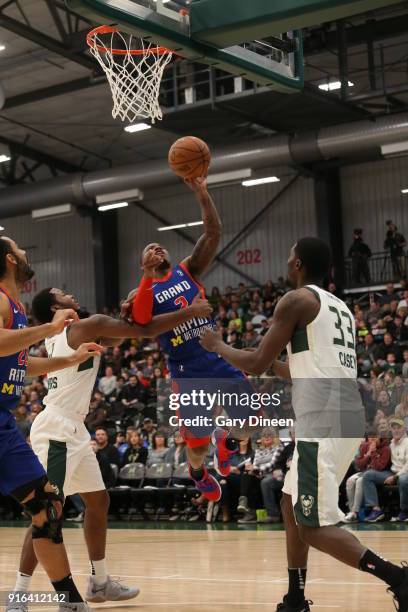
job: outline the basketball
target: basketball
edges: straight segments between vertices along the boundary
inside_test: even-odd
[[[208,171],[211,160],[211,154],[208,145],[202,140],[193,136],[187,136],[179,139],[172,145],[169,151],[168,158],[169,165],[173,172],[180,177],[189,179],[206,176]]]

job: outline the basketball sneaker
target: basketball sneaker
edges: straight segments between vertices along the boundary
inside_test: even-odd
[[[91,610],[89,606],[85,602],[71,603],[65,602],[59,604],[58,612],[90,612]]]
[[[221,488],[217,480],[211,475],[209,473],[206,467],[204,465],[203,468],[204,475],[201,480],[197,480],[193,478],[191,471],[191,466],[189,466],[190,476],[194,482],[197,489],[201,492],[204,497],[210,501],[216,502],[220,500],[222,493]]]
[[[100,586],[96,586],[93,576],[89,576],[88,579],[86,595],[85,597],[87,601],[94,603],[101,603],[109,601],[121,601],[135,598],[140,592],[138,588],[131,588],[124,585],[108,576],[108,579],[106,583]]]
[[[5,611],[6,612],[28,612],[28,607],[27,603],[19,601],[17,602],[10,602],[10,601],[6,604]],[[26,593],[27,592],[19,591],[18,594],[21,595]]]
[[[401,584],[397,587],[393,588],[388,588],[387,591],[392,594],[394,599],[396,610],[399,612],[408,612],[408,565],[403,565],[404,572],[405,574],[405,578]]]
[[[310,612],[310,605],[313,605],[313,602],[309,600],[305,600],[301,603],[296,606],[291,606],[287,603],[285,595],[282,603],[279,603],[276,609],[276,612]]]
[[[226,477],[230,474],[232,457],[238,452],[238,447],[234,450],[229,450],[226,445],[226,441],[228,438],[228,431],[218,427],[214,431],[211,438],[212,443],[216,449],[214,455],[214,468],[220,476]]]

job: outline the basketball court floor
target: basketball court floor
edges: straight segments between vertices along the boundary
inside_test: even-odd
[[[231,606],[240,612],[257,610],[273,612],[285,591],[287,578],[284,531],[266,526],[218,526],[198,524],[178,525],[171,528],[166,523],[158,523],[110,527],[108,534],[107,558],[109,571],[131,585],[138,585],[142,592],[136,600],[114,604],[91,604],[92,608],[110,611],[119,608],[142,610],[203,612],[222,611]],[[394,609],[391,597],[385,593],[384,584],[370,576],[347,567],[316,551],[310,551],[307,597],[314,601],[314,610],[325,612],[345,610],[355,612],[366,610],[386,612]],[[407,557],[406,540],[407,526],[375,525],[359,528],[358,535],[365,544],[389,560],[398,563]],[[0,591],[5,591],[13,586],[25,530],[21,527],[3,527],[1,531],[0,550]],[[65,529],[65,539],[75,579],[83,593],[88,572],[88,564],[81,526]],[[32,583],[32,590],[49,590],[48,581],[43,571],[39,568]],[[56,606],[48,604],[36,609],[55,611]]]

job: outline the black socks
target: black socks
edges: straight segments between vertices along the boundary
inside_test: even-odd
[[[405,573],[403,569],[383,559],[371,551],[367,549],[360,560],[359,568],[360,570],[371,574],[384,581],[392,588],[396,588],[402,583],[405,578]]]
[[[305,598],[304,594],[306,579],[307,568],[288,568],[289,580],[289,589],[287,595],[285,596],[285,600],[289,605],[294,607],[303,602]]]
[[[56,592],[60,593],[62,592],[67,593],[69,603],[79,603],[84,602],[74,583],[71,575],[67,575],[64,579],[56,582],[51,582]]]

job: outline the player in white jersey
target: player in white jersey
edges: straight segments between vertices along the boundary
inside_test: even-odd
[[[328,554],[346,564],[375,576],[388,584],[399,612],[408,612],[408,568],[394,565],[363,546],[353,534],[336,526],[342,515],[338,507],[338,489],[356,453],[363,423],[364,412],[358,391],[355,346],[355,326],[353,318],[345,303],[321,288],[322,281],[328,274],[330,262],[330,248],[318,238],[303,238],[297,242],[291,250],[288,262],[288,279],[294,290],[283,296],[276,307],[270,328],[257,349],[252,352],[235,349],[225,344],[217,333],[210,331],[203,333],[202,344],[208,350],[216,352],[237,368],[258,376],[272,365],[276,375],[292,379],[292,401],[296,417],[296,448],[290,470],[285,481],[282,506],[286,531],[289,579],[289,591],[276,609],[281,612],[305,612],[311,610],[304,596],[308,551],[310,546]],[[276,361],[286,346],[288,350],[288,363]]]
[[[46,407],[34,421],[30,434],[33,449],[38,456],[48,475],[52,474],[55,483],[65,495],[79,493],[85,504],[84,534],[88,550],[92,573],[88,580],[86,599],[91,602],[119,601],[135,597],[140,590],[127,587],[109,577],[106,566],[105,555],[107,520],[109,497],[102,479],[98,462],[90,444],[90,436],[83,422],[87,414],[100,362],[100,354],[79,365],[54,372],[48,379],[48,393],[44,401]],[[89,338],[98,338],[101,344],[108,346],[121,344],[125,338],[154,337],[196,316],[208,316],[212,309],[207,301],[200,298],[187,308],[173,313],[157,316],[146,326],[135,325],[103,315],[95,315],[75,322],[58,335],[46,339],[46,346],[49,357],[62,357],[70,355]],[[40,322],[50,321],[57,310],[68,308],[79,310],[79,305],[73,297],[58,289],[48,288],[37,294],[32,303],[34,317]],[[31,531],[28,531],[24,543],[15,590],[27,590],[37,562],[32,545]],[[26,604],[8,606],[8,611],[26,609]]]

